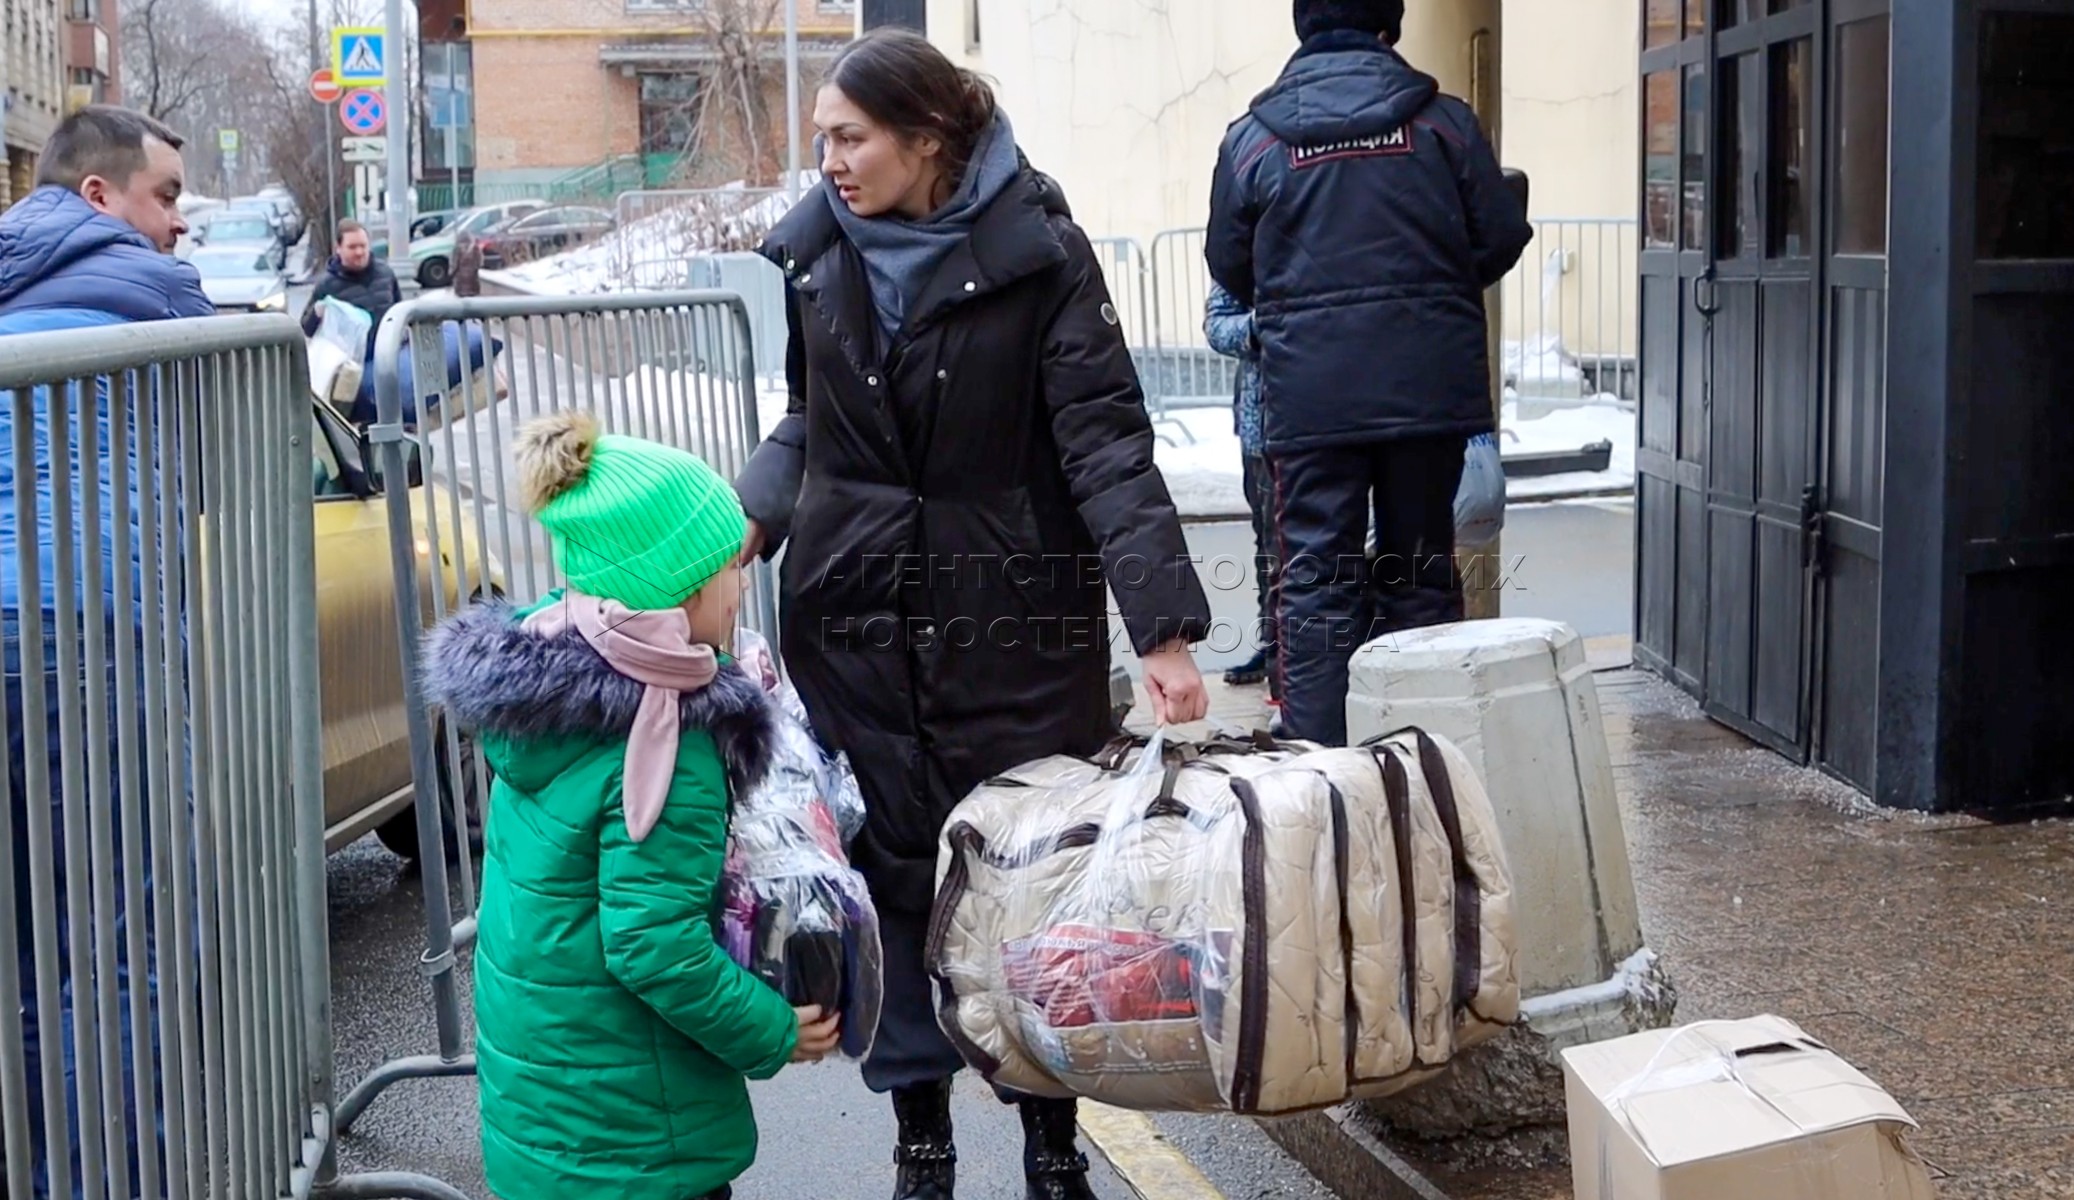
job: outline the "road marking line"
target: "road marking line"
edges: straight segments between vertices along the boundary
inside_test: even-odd
[[[1139,1200],[1225,1200],[1223,1194],[1145,1115],[1082,1099],[1079,1105],[1078,1123],[1083,1134],[1093,1143]]]

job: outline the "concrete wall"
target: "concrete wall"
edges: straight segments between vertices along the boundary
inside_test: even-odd
[[[1509,0],[1505,7],[1504,161],[1530,174],[1538,234],[1504,296],[1508,339],[1557,336],[1572,354],[1631,357],[1636,353],[1638,233],[1633,224],[1606,225],[1603,218],[1635,218],[1639,191],[1639,5],[1630,0],[1578,0],[1554,5],[1544,0]]]

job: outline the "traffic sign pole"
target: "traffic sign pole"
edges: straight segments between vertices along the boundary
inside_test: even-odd
[[[392,264],[399,262],[407,265],[409,260],[409,223],[410,147],[415,124],[411,116],[407,88],[402,85],[407,71],[400,54],[395,64],[387,61],[391,48],[401,52],[406,44],[405,6],[402,0],[386,0],[386,37],[381,48],[384,98],[393,127],[388,130],[388,201],[389,253]]]

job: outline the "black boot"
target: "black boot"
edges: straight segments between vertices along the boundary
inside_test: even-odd
[[[1097,1200],[1088,1183],[1089,1162],[1076,1146],[1077,1101],[1071,1100],[1033,1099],[1019,1102],[1025,1137],[1024,1155],[1028,1200]]]
[[[956,1154],[953,1142],[950,1105],[951,1081],[945,1081],[893,1090],[892,1097],[899,1129],[896,1159],[898,1170],[894,1200],[953,1200]]]
[[[1269,650],[1261,649],[1245,662],[1231,668],[1225,673],[1224,680],[1227,685],[1236,687],[1257,685],[1268,679],[1273,669],[1273,660]]]

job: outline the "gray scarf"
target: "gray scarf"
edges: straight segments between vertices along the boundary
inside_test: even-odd
[[[948,257],[970,235],[980,216],[1020,174],[1021,160],[1009,118],[998,110],[993,124],[981,138],[958,189],[944,206],[920,222],[890,214],[869,218],[857,216],[842,199],[834,179],[824,176],[823,191],[841,228],[863,258],[878,319],[888,346],[904,326],[908,310]],[[826,149],[817,137],[817,154]]]

